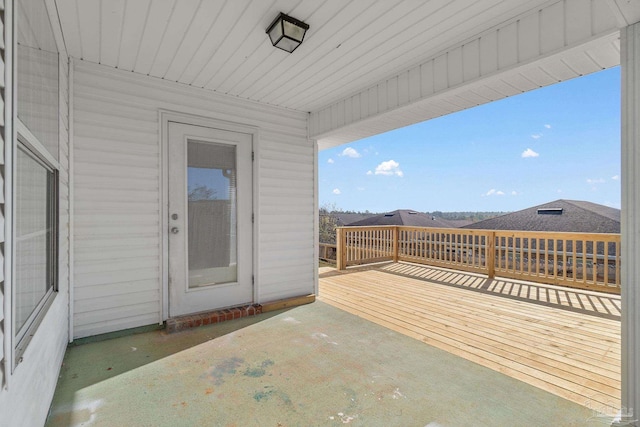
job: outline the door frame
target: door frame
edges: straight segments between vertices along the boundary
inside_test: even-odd
[[[210,117],[196,115],[162,109],[158,110],[160,130],[159,135],[160,163],[159,189],[160,187],[159,208],[160,213],[159,230],[161,238],[160,264],[162,285],[161,306],[162,317],[160,324],[169,318],[169,242],[169,178],[168,139],[169,122],[175,122],[190,125],[200,126],[247,134],[251,135],[253,148],[252,174],[252,182],[253,224],[252,237],[253,245],[252,252],[253,260],[252,264],[253,272],[253,303],[259,303],[258,299],[260,282],[258,273],[259,269],[259,199],[258,182],[260,138],[259,128],[249,125],[222,120]]]

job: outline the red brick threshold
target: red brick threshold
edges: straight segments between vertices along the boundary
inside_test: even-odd
[[[281,309],[289,308],[314,302],[315,300],[315,295],[308,295],[260,304],[254,304],[202,313],[171,318],[165,321],[165,332],[172,333],[188,329],[227,321],[260,314]]]

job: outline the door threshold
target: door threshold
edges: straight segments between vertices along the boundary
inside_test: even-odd
[[[184,330],[207,325],[219,323],[244,317],[252,316],[263,313],[262,305],[258,304],[252,304],[243,306],[217,310],[209,312],[200,313],[170,318],[166,320],[165,332],[172,333]]]
[[[165,321],[165,332],[171,333],[202,326],[219,323],[244,317],[253,316],[263,313],[295,307],[301,305],[312,303],[315,301],[315,295],[311,294],[274,301],[263,304],[251,304],[238,307],[223,309],[212,311],[170,318]]]

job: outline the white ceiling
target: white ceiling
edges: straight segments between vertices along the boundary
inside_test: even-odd
[[[303,111],[315,111],[409,66],[416,64],[448,47],[527,11],[548,4],[547,0],[304,0],[55,0],[68,54],[77,58],[260,102]],[[280,10],[311,25],[304,42],[294,53],[289,54],[271,46],[265,30]]]
[[[58,15],[64,44],[69,55],[76,58],[275,106],[311,113],[310,133],[324,148],[453,112],[619,64],[619,42],[616,29],[640,21],[640,0],[152,0],[45,0],[53,16]],[[534,14],[543,15],[554,9],[565,18],[552,17],[546,28],[552,33],[565,32],[564,38],[567,43],[574,20],[578,26],[578,16],[591,16],[591,38],[585,38],[577,49],[566,43],[564,48],[496,75],[436,96],[416,94],[420,100],[392,110],[350,119],[338,115],[363,94],[388,80],[392,81],[425,63],[473,40],[480,35],[497,31]],[[265,30],[280,11],[310,24],[304,43],[292,55],[271,46]],[[564,19],[564,29],[555,24]]]

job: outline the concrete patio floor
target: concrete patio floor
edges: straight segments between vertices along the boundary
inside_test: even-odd
[[[568,401],[532,386],[382,327],[321,302],[199,328],[169,335],[160,330],[72,346],[68,348],[47,426],[328,426],[345,424],[368,426],[566,426],[607,425],[606,420],[597,416],[591,409]]]

